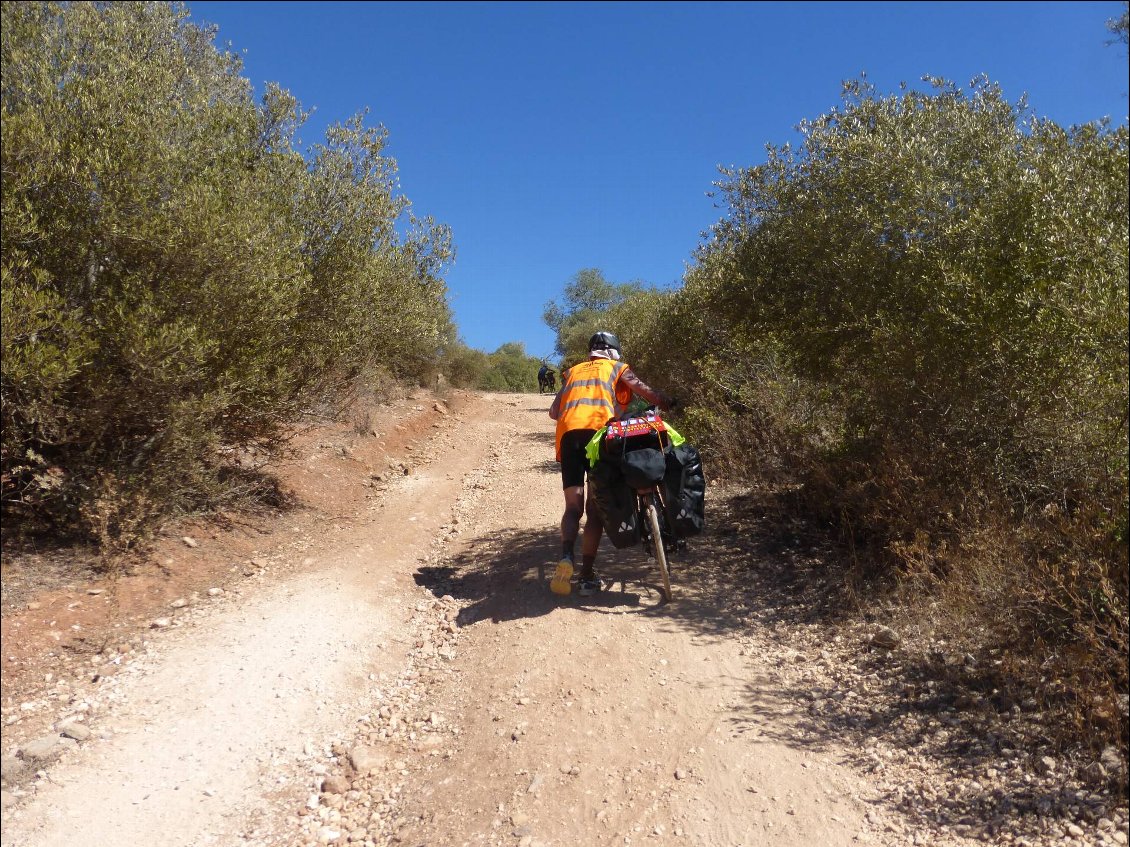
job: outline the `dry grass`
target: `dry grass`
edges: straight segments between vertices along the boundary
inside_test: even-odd
[[[953,462],[939,461],[923,471],[901,454],[840,456],[817,460],[811,455],[791,457],[798,484],[777,484],[766,514],[792,534],[795,525],[837,547],[845,565],[822,570],[847,614],[867,617],[882,608],[884,616],[943,645],[947,654],[975,656],[978,668],[992,668],[979,684],[1002,703],[1035,703],[1045,716],[1049,743],[1054,747],[1101,747],[1113,743],[1125,750],[1130,733],[1128,714],[1128,607],[1126,546],[1105,529],[1109,522],[1100,511],[1077,506],[1071,516],[1053,509],[1022,515],[1006,497],[954,481],[977,478]],[[736,451],[732,442],[719,442],[728,454],[720,464],[737,478],[755,473],[758,465]]]

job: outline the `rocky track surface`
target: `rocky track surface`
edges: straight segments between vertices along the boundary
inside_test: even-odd
[[[548,591],[562,501],[545,396],[491,395],[458,397],[449,404],[420,396],[391,411],[397,418],[321,433],[289,467],[291,486],[307,507],[226,532],[175,531],[157,554],[166,573],[143,583],[100,577],[16,590],[26,572],[5,565],[4,844],[14,847],[162,845],[577,845],[1126,844],[1126,799],[1115,786],[1126,765],[1115,749],[1065,761],[1041,748],[1038,713],[961,688],[952,671],[970,661],[914,632],[827,614],[819,551],[763,544],[741,491],[710,489],[710,531],[674,566],[675,602],[662,603],[653,566],[638,552],[601,548],[605,591],[591,598],[558,598]]]

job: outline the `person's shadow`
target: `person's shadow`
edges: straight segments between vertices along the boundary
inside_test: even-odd
[[[421,567],[415,573],[415,580],[438,597],[449,595],[470,603],[461,609],[456,620],[457,625],[465,626],[487,618],[496,622],[541,616],[563,607],[581,607],[602,613],[620,613],[629,609],[643,611],[658,610],[663,604],[657,565],[646,558],[640,546],[618,551],[604,538],[597,564],[604,589],[592,596],[580,597],[576,589],[568,596],[555,595],[549,589],[549,581],[560,550],[558,536],[552,527],[535,530],[520,530],[473,539],[467,548],[441,564]]]

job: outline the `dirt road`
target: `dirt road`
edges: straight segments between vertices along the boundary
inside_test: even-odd
[[[101,674],[80,668],[58,697],[51,678],[27,704],[9,690],[6,702],[5,754],[20,746],[20,760],[7,757],[3,843],[12,847],[367,844],[488,845],[825,845],[909,842],[910,833],[890,834],[873,786],[849,765],[836,739],[807,736],[798,708],[776,683],[787,658],[753,622],[757,615],[723,582],[708,580],[693,550],[675,571],[676,601],[661,603],[652,565],[636,551],[601,550],[606,590],[593,598],[558,598],[548,591],[562,501],[545,396],[474,396],[421,431],[413,451],[390,456],[379,474],[360,466],[346,479],[305,463],[306,476],[349,487],[330,512],[276,522],[257,542],[274,571],[198,595],[154,622],[142,648],[128,655],[106,647],[89,661]],[[24,724],[36,714],[56,746],[36,760]],[[142,623],[118,623],[123,637]]]

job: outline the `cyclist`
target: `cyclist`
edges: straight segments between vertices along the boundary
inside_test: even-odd
[[[639,379],[621,359],[621,344],[613,333],[602,331],[593,335],[589,342],[589,359],[562,372],[562,386],[549,409],[549,416],[557,422],[555,439],[556,459],[561,465],[565,509],[561,522],[562,555],[551,583],[551,590],[561,595],[570,594],[570,582],[575,566],[574,550],[582,515],[587,514],[582,544],[582,564],[579,594],[587,597],[599,590],[600,584],[596,578],[594,566],[603,526],[595,506],[585,496],[585,479],[588,466],[585,448],[595,432],[624,410],[635,394],[667,411],[672,403],[667,395],[651,388]]]
[[[545,390],[553,390],[555,386],[555,373],[548,365],[543,363],[540,368],[538,373],[539,393],[544,393]]]

